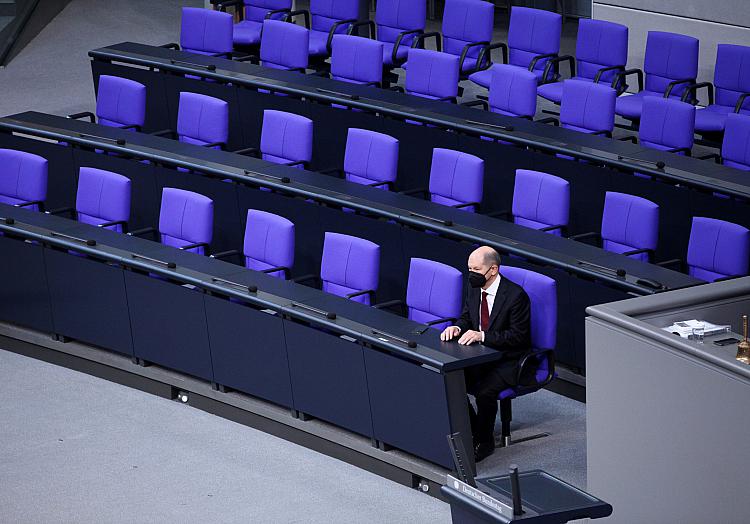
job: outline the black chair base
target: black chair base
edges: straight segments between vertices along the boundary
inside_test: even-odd
[[[549,436],[550,434],[545,432],[524,437],[514,440],[511,439],[510,425],[512,418],[512,406],[511,399],[501,399],[500,404],[501,430],[501,434],[495,437],[495,447],[508,447],[511,445],[533,440]]]

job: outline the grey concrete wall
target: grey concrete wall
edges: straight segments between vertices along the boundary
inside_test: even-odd
[[[593,0],[592,18],[612,21],[629,26],[629,49],[628,66],[641,68],[643,64],[643,55],[648,31],[655,30],[672,32],[690,35],[700,40],[699,81],[712,81],[713,71],[717,43],[730,43],[750,46],[750,2],[746,0],[714,0],[709,2],[702,0],[662,0],[658,3],[651,0]]]

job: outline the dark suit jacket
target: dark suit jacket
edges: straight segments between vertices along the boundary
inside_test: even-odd
[[[485,332],[485,340],[484,345],[502,351],[506,357],[502,360],[516,360],[531,348],[530,303],[529,297],[521,287],[502,276],[490,315],[489,327]],[[455,324],[461,328],[462,333],[470,329],[479,331],[479,316],[481,293],[481,288],[469,288],[461,316]]]

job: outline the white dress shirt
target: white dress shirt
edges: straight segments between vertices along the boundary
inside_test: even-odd
[[[495,279],[489,288],[480,290],[479,318],[480,320],[480,331],[482,334],[482,342],[484,342],[484,333],[481,329],[481,293],[486,293],[486,297],[490,318],[491,316],[493,307],[495,299],[501,278],[499,272]]]

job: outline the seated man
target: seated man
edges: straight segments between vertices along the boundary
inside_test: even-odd
[[[476,343],[481,343],[502,352],[502,360],[493,363],[468,369],[466,375],[467,392],[476,398],[477,412],[469,402],[469,412],[474,442],[475,461],[479,462],[494,452],[494,426],[498,408],[498,395],[502,390],[515,383],[519,358],[531,347],[530,302],[528,295],[522,288],[499,274],[500,256],[494,249],[484,246],[472,252],[468,259],[469,279],[470,286],[461,316],[455,326],[448,326],[441,334],[441,340],[448,341],[460,336],[458,343],[466,345]]]

